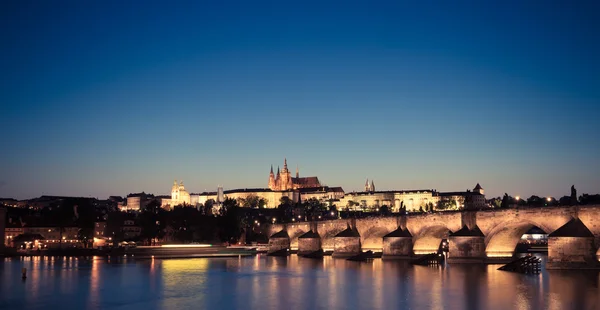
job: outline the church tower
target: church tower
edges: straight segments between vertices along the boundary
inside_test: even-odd
[[[291,188],[292,183],[291,174],[288,168],[287,164],[287,160],[288,159],[284,158],[284,166],[281,172],[280,185],[280,190],[287,190]]]
[[[371,192],[375,192],[375,187],[374,182],[375,181],[371,180],[371,184],[370,189]]]
[[[178,198],[179,191],[179,187],[177,181],[176,179],[172,187],[171,196],[171,201],[173,202],[178,201],[179,197]]]
[[[365,184],[365,192],[369,192],[370,191],[370,187],[368,179],[368,177]]]
[[[271,190],[275,190],[276,185],[275,182],[275,178],[273,170],[273,166],[271,164],[271,167],[269,177],[268,186]]]
[[[297,165],[296,174],[296,178],[299,179],[299,169]]]

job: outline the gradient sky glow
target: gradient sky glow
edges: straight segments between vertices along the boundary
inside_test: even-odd
[[[298,164],[302,176],[317,175],[324,184],[360,191],[367,177],[375,180],[376,189],[437,189],[441,191],[465,190],[480,182],[489,197],[503,194],[567,196],[573,183],[580,193],[600,193],[600,1],[496,1],[458,1],[322,2],[193,1],[176,3],[103,1],[5,1],[0,4],[0,96],[2,121],[0,175],[0,197],[31,198],[44,194],[99,197],[143,191],[166,195],[174,179],[183,179],[189,191],[215,190],[219,183],[226,188],[266,187],[270,165],[282,165],[285,156],[293,172]]]

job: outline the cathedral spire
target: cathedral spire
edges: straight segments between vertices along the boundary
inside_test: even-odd
[[[299,169],[297,165],[296,174],[296,178],[299,178]]]
[[[271,165],[270,174],[273,174],[273,165]]]
[[[284,158],[284,168],[282,169],[287,170],[287,158]]]

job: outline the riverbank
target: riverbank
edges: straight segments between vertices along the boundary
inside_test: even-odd
[[[97,256],[117,257],[128,256],[142,259],[147,258],[187,258],[220,257],[249,256],[257,254],[256,248],[247,247],[241,248],[231,248],[223,246],[199,245],[171,245],[169,246],[148,246],[132,248],[87,249],[79,249],[75,248],[69,249],[55,249],[26,251],[19,251],[7,249],[0,255],[0,257],[18,257],[41,256],[61,256],[74,257]]]

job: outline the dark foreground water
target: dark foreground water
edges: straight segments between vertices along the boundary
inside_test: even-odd
[[[322,261],[293,257],[285,258],[266,257],[262,256],[226,259],[118,260],[107,261],[103,258],[21,258],[0,260],[0,309],[266,309],[541,309],[600,309],[599,272],[544,271],[538,275],[526,275],[497,271],[498,265],[453,265],[442,267],[410,266],[403,262],[375,260],[371,263],[348,262],[327,257]],[[28,268],[28,277],[24,282],[21,278],[21,267]]]

